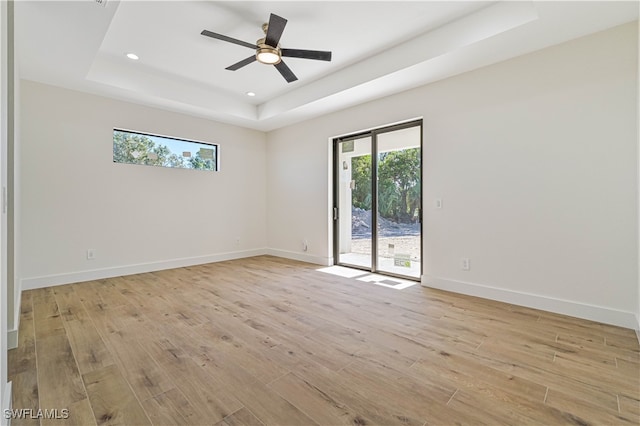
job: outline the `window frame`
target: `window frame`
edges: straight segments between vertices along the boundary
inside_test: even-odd
[[[160,165],[129,162],[116,161],[114,151],[113,154],[112,161],[116,164],[125,164],[141,166],[161,167],[162,168],[188,170],[194,170],[208,172],[220,172],[220,144],[198,140],[159,134],[155,133],[133,130],[120,127],[113,127],[112,132],[112,148],[116,146],[113,140],[116,132],[121,132],[141,136],[153,137],[157,138],[174,140],[176,141],[209,146],[213,148],[214,154],[214,170],[206,169],[197,169],[189,167],[176,167]]]

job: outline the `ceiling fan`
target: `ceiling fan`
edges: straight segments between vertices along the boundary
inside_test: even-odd
[[[259,62],[264,64],[273,65],[285,79],[289,84],[298,79],[288,66],[282,61],[282,57],[288,57],[308,59],[327,61],[331,61],[331,51],[322,51],[280,48],[279,42],[287,22],[287,20],[275,14],[270,14],[269,22],[261,25],[266,37],[257,40],[255,44],[250,43],[206,30],[201,31],[201,35],[207,36],[246,47],[255,49],[255,54],[232,65],[225,69],[235,71],[257,60]]]

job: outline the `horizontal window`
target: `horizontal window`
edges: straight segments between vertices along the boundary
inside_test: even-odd
[[[165,167],[213,171],[218,171],[218,163],[219,149],[218,145],[163,136],[118,129],[113,130],[113,162],[120,163],[146,165]]]

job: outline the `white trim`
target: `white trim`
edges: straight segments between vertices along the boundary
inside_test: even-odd
[[[6,420],[4,414],[6,409],[11,410],[12,408],[12,382],[10,381],[5,384],[4,397],[2,403],[2,415],[0,416],[1,420],[1,424],[9,426],[11,425],[11,418],[7,419]]]
[[[634,313],[593,305],[550,297],[521,292],[479,284],[434,277],[425,275],[422,279],[421,285],[429,287],[479,297],[552,312],[632,329],[636,329],[637,323]]]
[[[637,314],[636,317],[637,323],[635,329],[637,339],[639,344],[640,344],[640,314]]]
[[[16,326],[16,328],[8,330],[7,335],[7,342],[8,350],[17,348],[18,344],[18,329]]]
[[[326,257],[318,256],[302,253],[283,250],[277,249],[267,249],[267,254],[278,257],[301,261],[325,266],[329,266],[333,265],[333,257]]]
[[[21,315],[21,305],[22,291],[20,282],[16,279],[16,286],[17,288],[13,290],[17,293],[17,297],[14,301],[14,328],[9,330],[8,331],[7,339],[8,349],[12,349],[17,348],[18,344],[19,332],[19,327]]]
[[[216,254],[211,255],[176,259],[100,269],[29,278],[21,279],[21,290],[28,290],[53,286],[94,280],[141,273],[151,272],[223,261],[257,256],[267,254],[267,249],[256,249]]]

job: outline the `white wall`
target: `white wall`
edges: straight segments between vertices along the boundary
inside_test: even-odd
[[[23,80],[21,86],[21,161],[19,166],[21,191],[20,251],[19,255],[23,289],[192,264],[264,253],[266,245],[266,138],[264,133]],[[220,173],[112,163],[112,132],[115,127],[220,144]],[[86,251],[89,247],[96,250],[96,260],[86,260]]]
[[[0,94],[0,141],[0,186],[6,185],[6,159],[8,140],[8,121],[10,116],[9,111],[10,104],[7,94],[9,82],[8,76],[9,56],[8,48],[11,36],[8,23],[10,22],[8,7],[8,2],[0,2]],[[7,340],[7,324],[8,320],[7,309],[7,291],[6,266],[7,239],[6,234],[6,214],[0,210],[0,316],[0,408],[2,412],[11,407],[11,384],[7,382],[8,378],[7,361],[7,351],[8,347]],[[1,414],[0,424],[7,425],[7,421]]]
[[[309,239],[309,256],[331,261],[330,184],[330,137],[412,118],[424,116],[424,284],[635,328],[638,294],[638,234],[636,125],[637,113],[637,23],[632,23],[363,105],[268,133],[268,243],[273,253],[301,256],[301,238]],[[463,256],[471,259],[471,271],[461,271],[458,263]],[[439,211],[432,208],[434,198],[443,198],[445,207]]]
[[[268,207],[267,220],[268,244],[271,254],[326,265],[332,264],[331,246],[327,239],[332,240],[330,227],[331,207],[331,174],[329,168],[331,160],[331,144],[327,137],[332,135],[333,130],[324,127],[324,119],[318,119],[278,130],[268,134],[267,164]],[[308,242],[307,252],[303,252],[303,240]]]
[[[20,217],[19,164],[18,159],[20,155],[20,130],[19,126],[20,120],[20,81],[18,75],[18,67],[15,63],[14,72],[14,96],[13,103],[14,125],[13,158],[7,159],[13,162],[12,170],[14,174],[13,179],[13,184],[10,188],[12,204],[9,205],[8,214],[12,216],[13,234],[13,247],[7,247],[12,258],[7,261],[12,261],[13,271],[13,279],[8,281],[8,315],[9,319],[8,324],[8,344],[10,349],[17,347],[18,343],[18,333],[20,317],[21,293],[21,283],[19,265],[19,257],[20,235],[18,231],[20,228]]]
[[[13,34],[14,30],[13,22],[15,2],[9,2],[8,8],[11,25],[10,30],[11,34],[9,54],[9,64],[12,64],[9,68],[10,90],[7,94],[11,107],[9,121],[9,137],[7,147],[7,258],[7,282],[8,345],[9,349],[17,347],[20,309],[21,292],[16,248],[19,244],[18,224],[20,220],[19,215],[20,196],[17,190],[19,184],[17,173],[18,168],[17,159],[19,155],[19,142],[20,138],[19,127],[19,103],[20,95],[19,68],[16,60]]]
[[[637,117],[636,121],[637,141],[638,181],[637,185],[638,193],[638,268],[638,303],[636,313],[636,318],[637,322],[636,327],[636,335],[640,344],[640,23],[637,29],[638,38],[637,53],[638,58],[637,75],[638,86],[637,89]]]

